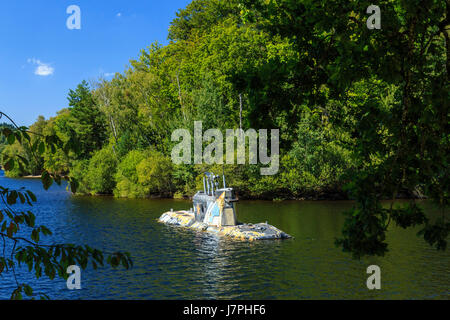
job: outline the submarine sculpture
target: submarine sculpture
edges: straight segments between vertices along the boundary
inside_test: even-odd
[[[282,239],[292,238],[288,234],[267,223],[250,224],[240,223],[237,220],[235,204],[238,200],[235,195],[233,188],[227,188],[224,174],[223,177],[223,187],[219,189],[219,176],[206,172],[203,178],[203,190],[196,193],[193,198],[193,207],[186,211],[171,211],[163,213],[159,219],[160,222],[170,225],[180,226],[202,231],[214,233],[221,236],[225,236],[237,239],[250,241],[257,240]]]

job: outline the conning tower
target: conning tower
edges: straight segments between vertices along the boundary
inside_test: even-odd
[[[227,188],[226,186],[225,175],[222,176],[222,188],[219,187],[219,176],[212,173],[206,172],[203,178],[203,190],[196,193],[193,198],[193,209],[195,216],[195,221],[206,223],[208,225],[220,227],[225,226],[234,226],[238,224],[236,214],[235,202],[238,200],[235,195],[233,188]]]

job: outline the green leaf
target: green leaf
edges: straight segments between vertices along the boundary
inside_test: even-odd
[[[34,193],[29,190],[26,190],[27,193],[33,202],[36,202],[37,200],[36,195],[35,197]]]
[[[18,195],[22,204],[25,203],[26,200],[25,199],[24,195],[20,192],[19,191]]]
[[[31,297],[29,296],[32,296],[33,292],[33,289],[28,285],[23,285],[24,292],[27,296]]]
[[[11,158],[7,161],[8,162],[4,164],[4,168],[6,171],[10,171],[14,168],[15,162],[13,158]]]
[[[43,184],[44,189],[47,190],[49,189],[53,182],[53,180],[50,176],[47,170],[42,173],[41,180]]]
[[[33,229],[32,231],[31,238],[33,241],[38,242],[39,242],[40,238],[40,234],[38,229]]]
[[[40,226],[42,234],[45,235],[51,235],[52,233],[48,228],[44,226]]]
[[[43,141],[41,141],[38,146],[38,151],[40,155],[44,154],[45,150],[45,145]]]
[[[8,144],[12,145],[13,143],[14,145],[15,139],[15,135],[13,134],[9,134],[7,138]]]

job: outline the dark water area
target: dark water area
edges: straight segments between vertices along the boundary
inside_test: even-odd
[[[285,241],[240,242],[193,231],[164,225],[157,222],[157,218],[165,211],[190,208],[190,202],[181,200],[157,200],[115,199],[111,197],[74,197],[61,186],[54,185],[47,191],[43,190],[40,180],[30,179],[9,179],[1,175],[0,185],[12,188],[26,187],[34,192],[39,200],[31,209],[37,216],[37,224],[44,224],[53,231],[53,235],[42,239],[44,243],[68,243],[85,244],[110,252],[120,250],[130,252],[135,266],[129,271],[120,268],[115,270],[107,266],[94,270],[90,268],[81,272],[81,290],[68,290],[65,281],[57,278],[52,281],[45,277],[36,280],[24,267],[19,270],[19,281],[29,283],[37,291],[42,291],[54,299],[450,299],[449,284],[450,251],[438,252],[416,236],[418,229],[404,230],[391,225],[387,236],[390,252],[384,257],[372,257],[358,261],[334,246],[334,238],[339,237],[344,220],[342,213],[353,205],[351,201],[290,201],[286,202],[244,201],[238,203],[237,211],[240,222],[267,222],[296,237]],[[381,290],[367,290],[367,267],[373,264],[381,267]],[[11,272],[0,275],[0,299],[8,299],[15,285]],[[430,202],[421,202],[431,216],[439,214]]]

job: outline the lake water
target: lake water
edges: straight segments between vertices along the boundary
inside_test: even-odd
[[[25,269],[19,271],[19,279],[32,285],[36,291],[46,292],[52,299],[423,299],[448,299],[450,295],[449,284],[450,251],[438,252],[416,236],[417,229],[405,230],[391,226],[387,236],[390,252],[384,257],[373,257],[358,261],[334,246],[334,237],[339,237],[344,220],[342,212],[351,207],[353,203],[347,201],[329,202],[284,202],[244,201],[237,203],[239,221],[256,223],[267,221],[295,237],[295,239],[279,241],[242,242],[220,238],[207,234],[164,225],[157,222],[157,218],[165,211],[190,208],[190,202],[175,200],[147,200],[115,199],[111,197],[73,197],[63,187],[53,186],[47,192],[42,189],[40,180],[22,179],[10,179],[0,176],[0,185],[15,188],[24,186],[35,192],[39,201],[31,208],[37,216],[37,223],[50,227],[54,234],[44,239],[44,243],[67,243],[86,244],[110,252],[119,250],[131,252],[134,263],[133,269],[128,270],[104,267],[97,270],[89,269],[82,271],[82,289],[71,291],[67,289],[65,281],[61,279],[50,280],[44,277],[36,281]],[[368,290],[366,286],[366,268],[373,263],[381,267],[381,290]],[[14,282],[11,274],[3,274],[0,278],[0,299],[8,299],[14,287]],[[430,216],[436,213],[431,204],[423,202]]]

